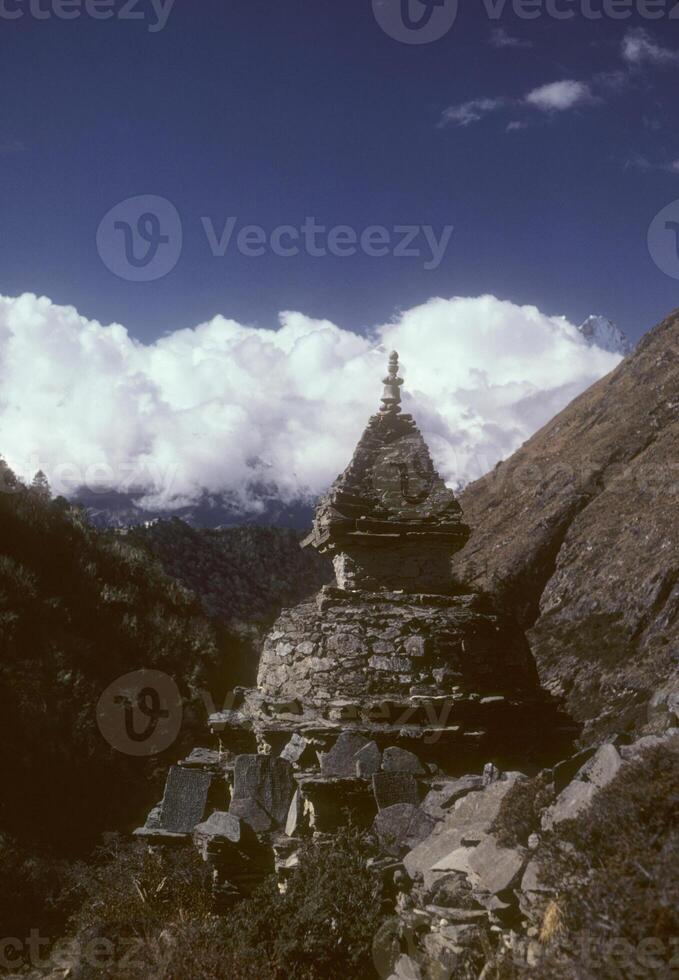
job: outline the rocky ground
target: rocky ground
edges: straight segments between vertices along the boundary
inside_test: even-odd
[[[503,772],[490,762],[479,772],[451,778],[412,752],[393,747],[382,751],[367,738],[347,731],[340,735],[330,752],[316,754],[308,740],[294,735],[279,757],[196,751],[179,766],[204,781],[192,816],[185,813],[187,797],[171,777],[163,800],[139,834],[150,843],[192,842],[213,871],[217,901],[230,905],[275,869],[282,891],[298,869],[302,849],[311,840],[331,843],[341,824],[362,827],[375,844],[367,867],[380,881],[383,894],[391,896],[382,925],[374,937],[372,957],[376,974],[386,980],[441,980],[454,977],[671,976],[669,934],[677,925],[675,900],[679,891],[675,865],[662,871],[664,861],[677,855],[677,834],[665,823],[651,825],[679,785],[679,721],[676,704],[661,734],[632,741],[619,736],[530,776],[519,771]],[[573,836],[573,828],[590,833],[598,824],[620,854],[614,877],[603,884],[606,901],[595,900],[584,928],[578,923],[577,889],[594,898],[601,866],[606,869],[606,845],[595,839],[593,855],[585,853],[592,842]],[[622,882],[631,870],[641,880],[642,892],[631,899],[648,903],[644,914],[637,908],[628,924],[616,906],[615,881]],[[655,956],[666,972],[644,972],[647,939],[655,943]],[[629,806],[630,785],[641,798]],[[593,944],[585,956],[578,945],[586,940]],[[664,785],[653,771],[659,759]],[[630,838],[642,824],[640,840]],[[620,955],[628,957],[619,973]]]

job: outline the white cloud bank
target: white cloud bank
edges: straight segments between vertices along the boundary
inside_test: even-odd
[[[49,300],[29,295],[0,299],[0,452],[20,475],[30,478],[40,466],[47,474],[56,492],[67,493],[78,485],[146,488],[148,506],[177,506],[197,499],[204,488],[212,492],[233,490],[248,507],[252,481],[275,483],[283,500],[321,492],[346,465],[370,414],[378,409],[387,351],[395,348],[401,354],[405,409],[413,411],[443,476],[451,484],[476,478],[510,453],[581,391],[617,365],[620,357],[588,346],[574,326],[561,317],[548,317],[532,306],[520,307],[493,297],[435,299],[403,313],[396,321],[376,328],[369,339],[299,313],[281,313],[278,329],[256,329],[219,316],[192,329],[179,330],[147,346],[136,342],[121,325],[103,326]]]

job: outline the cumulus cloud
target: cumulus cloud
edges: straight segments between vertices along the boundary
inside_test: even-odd
[[[574,326],[563,318],[546,316],[533,306],[520,306],[492,297],[435,299],[409,310],[365,337],[295,312],[282,313],[276,329],[254,328],[220,316],[193,328],[178,330],[147,346],[133,339],[122,325],[103,325],[30,293],[17,298],[0,298],[0,450],[12,467],[27,479],[42,467],[56,492],[67,493],[81,485],[144,489],[147,507],[172,507],[198,500],[203,490],[234,493],[245,508],[257,506],[251,490],[254,483],[275,485],[282,500],[321,493],[346,465],[369,416],[378,408],[387,350],[400,351],[405,379],[405,408],[416,416],[444,478],[452,485],[478,477],[511,452],[582,390],[618,364],[619,357],[588,346]]]
[[[439,125],[456,124],[462,126],[467,126],[482,119],[483,117],[504,107],[506,101],[501,98],[478,98],[456,106],[451,106],[444,110]]]
[[[634,66],[649,64],[657,66],[663,66],[675,64],[679,66],[679,51],[672,50],[663,47],[656,42],[649,33],[642,28],[629,30],[622,40],[622,56],[627,63]]]
[[[531,106],[544,111],[566,111],[580,104],[593,101],[593,97],[589,85],[581,81],[563,80],[544,85],[528,93],[525,98],[525,102]]]
[[[574,80],[563,80],[544,85],[531,91],[520,100],[513,100],[505,97],[479,98],[457,105],[448,107],[442,114],[439,126],[452,124],[465,127],[477,122],[491,113],[506,109],[527,109],[539,112],[562,112],[584,104],[592,104],[598,101],[588,83]],[[508,133],[527,126],[524,121],[510,122],[506,129]]]

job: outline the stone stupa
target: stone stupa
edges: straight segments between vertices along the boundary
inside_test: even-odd
[[[337,585],[324,587],[314,598],[282,613],[263,644],[256,689],[238,689],[232,709],[211,716],[211,728],[228,746],[236,731],[253,733],[258,752],[291,759],[290,738],[300,749],[295,766],[314,765],[348,731],[383,748],[403,747],[449,771],[470,772],[470,767],[494,757],[507,761],[543,747],[547,726],[553,733],[556,717],[552,701],[541,689],[526,637],[512,618],[494,608],[488,598],[453,581],[451,559],[471,535],[454,495],[436,472],[428,448],[411,415],[402,414],[398,354],[391,354],[379,413],[371,417],[348,467],[319,502],[310,536],[302,544],[332,556]]]

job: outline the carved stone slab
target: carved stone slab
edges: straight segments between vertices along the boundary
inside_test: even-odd
[[[252,821],[253,804],[260,819],[262,810],[276,825],[283,826],[286,821],[291,801],[296,788],[291,764],[284,759],[252,754],[245,754],[237,757],[235,764],[233,794],[230,811],[252,825],[257,830]]]
[[[208,794],[213,777],[210,773],[176,766],[172,766],[169,770],[160,812],[160,828],[177,833],[189,833],[203,820]]]

